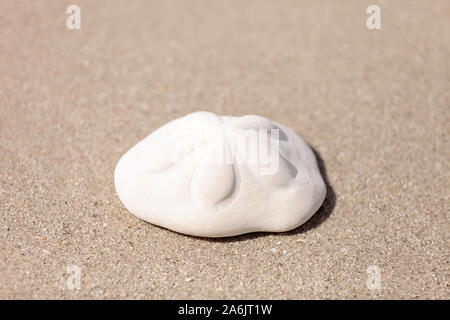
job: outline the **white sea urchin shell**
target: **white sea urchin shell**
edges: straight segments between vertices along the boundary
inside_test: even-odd
[[[218,237],[229,236],[258,231],[279,232],[291,230],[306,222],[320,207],[325,197],[326,187],[319,170],[314,154],[309,146],[290,129],[263,117],[252,115],[237,117],[220,116],[207,112],[196,112],[170,122],[152,133],[128,151],[117,164],[114,175],[116,190],[125,207],[136,216],[146,221],[178,232],[197,236]]]

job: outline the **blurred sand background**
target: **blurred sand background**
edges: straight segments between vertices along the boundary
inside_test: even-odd
[[[445,0],[427,1],[85,1],[0,1],[0,298],[143,298],[147,299],[198,298],[266,298],[270,299],[339,298],[449,298],[450,116],[450,2]],[[138,220],[123,207],[113,187],[113,170],[121,155],[145,136],[168,121],[199,109],[229,115],[260,114],[291,127],[313,146],[322,159],[329,182],[328,195],[324,206],[306,225],[284,234],[253,234],[224,239],[204,239],[180,235]],[[81,6],[81,31],[66,29],[66,7],[72,3]],[[381,7],[381,31],[371,31],[366,28],[366,8],[373,3]],[[367,288],[367,268],[375,264],[381,271],[381,290]],[[67,286],[69,265],[81,267],[81,289],[71,291]]]

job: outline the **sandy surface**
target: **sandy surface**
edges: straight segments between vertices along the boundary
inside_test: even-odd
[[[450,298],[449,290],[450,90],[450,1],[43,1],[2,1],[0,10],[0,298],[290,298]],[[123,207],[113,188],[113,169],[120,156],[143,137],[166,122],[198,109],[233,115],[261,114],[291,127],[313,146],[324,162],[329,183],[326,203],[305,226],[284,234],[252,234],[217,241],[180,235],[138,220]],[[381,5],[383,26],[378,32],[366,29],[366,7],[374,3]],[[81,31],[69,31],[65,24],[67,6],[74,2],[82,9]],[[67,287],[68,267],[79,266],[82,283],[79,290]],[[367,283],[369,266],[380,268],[381,289],[368,289]]]

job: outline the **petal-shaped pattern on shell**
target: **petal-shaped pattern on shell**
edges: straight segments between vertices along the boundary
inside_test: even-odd
[[[264,186],[268,187],[273,186],[282,187],[286,187],[290,185],[295,179],[298,173],[298,171],[292,163],[284,157],[280,155],[276,161],[272,162],[267,166],[259,164],[248,163],[247,165],[254,178]]]
[[[297,168],[282,154],[284,153],[289,156],[285,144],[275,139],[268,139],[268,137],[261,133],[257,135],[250,135],[240,136],[235,139],[237,152],[236,154],[238,163],[245,163],[248,167],[257,181],[268,187],[270,186],[285,187],[292,183],[295,179],[298,173]]]
[[[231,164],[207,164],[198,167],[194,172],[191,183],[191,200],[193,204],[201,208],[207,208],[215,206],[233,194],[235,186],[235,177],[234,166]]]

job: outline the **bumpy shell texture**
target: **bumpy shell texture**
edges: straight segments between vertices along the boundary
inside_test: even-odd
[[[304,223],[319,209],[326,195],[326,187],[319,170],[314,154],[308,145],[290,129],[261,116],[251,115],[240,117],[220,116],[207,112],[196,112],[170,122],[155,131],[125,153],[116,166],[114,177],[117,194],[127,209],[138,217],[148,222],[185,234],[208,237],[223,237],[258,231],[281,232],[293,229]]]

